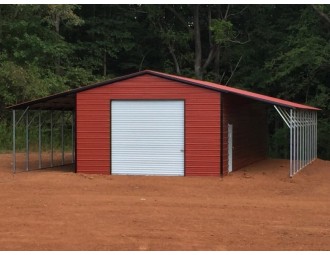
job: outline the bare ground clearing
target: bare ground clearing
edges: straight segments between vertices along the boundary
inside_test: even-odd
[[[223,178],[195,177],[110,176],[74,174],[71,166],[11,174],[11,154],[0,154],[0,250],[330,250],[330,161],[317,160],[292,179],[288,178],[288,160],[268,160],[257,163]],[[23,155],[18,153],[18,161],[23,161]],[[32,161],[37,159],[35,154],[30,156]]]

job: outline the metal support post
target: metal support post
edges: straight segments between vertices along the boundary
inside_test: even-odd
[[[311,144],[312,142],[311,147],[311,155],[313,161],[314,159],[314,114],[312,111],[311,116]]]
[[[303,168],[303,149],[304,145],[303,142],[304,144],[303,124],[302,122],[303,118],[303,114],[304,113],[300,112],[300,118],[299,118],[301,125],[300,123],[301,138],[300,136],[301,141],[300,148],[300,160],[301,162],[299,170],[302,168]]]
[[[311,129],[312,128],[311,132],[312,140],[312,148],[311,146],[312,150],[312,160],[314,160],[314,141],[315,143],[314,138],[314,112],[312,112],[312,125]]]
[[[307,127],[306,132],[307,138],[307,142],[306,153],[307,157],[306,161],[307,159],[307,164],[309,164],[310,160],[310,138],[309,133],[310,125],[309,116],[310,118],[309,114],[311,113],[307,112],[306,115],[306,123]]]
[[[26,113],[26,171],[30,170],[29,169],[29,109]]]
[[[318,127],[317,122],[317,114],[315,111],[315,159],[317,159],[317,142],[318,138],[317,125]]]
[[[311,160],[311,137],[310,133],[311,129],[311,112],[308,112],[308,161],[310,164]]]
[[[51,109],[50,118],[50,139],[51,155],[51,167],[53,167],[53,112]]]
[[[75,142],[74,144],[75,139],[74,139],[75,119],[74,111],[72,111],[71,127],[71,136],[72,142],[71,140],[72,148],[72,163],[74,163],[75,153]]]
[[[17,172],[16,171],[16,114],[15,110],[12,111],[13,117],[13,138],[12,136],[13,142],[13,173]]]
[[[302,120],[303,134],[303,149],[302,147],[303,151],[303,167],[307,166],[306,165],[306,145],[307,147],[306,142],[306,113],[304,112],[302,112],[302,118],[303,116]]]
[[[62,114],[61,119],[61,139],[62,155],[62,165],[64,165],[64,111],[62,111],[61,114]]]
[[[300,125],[298,120],[297,122],[298,119],[299,120],[299,112],[297,111],[296,117],[298,118],[296,118],[297,124],[297,165],[296,172],[300,167]]]
[[[312,148],[311,146],[312,152],[312,160],[314,160],[314,113],[312,113],[312,124],[311,128],[312,128],[311,132],[312,140]]]
[[[309,112],[306,112],[305,116],[306,118],[306,124],[305,122],[306,126],[306,165],[310,164],[309,163],[309,121],[308,116],[309,118]]]
[[[301,168],[305,167],[304,166],[304,149],[305,145],[304,142],[305,144],[304,133],[304,114],[305,113],[301,112],[301,121],[302,125],[301,123],[302,133],[302,144],[301,148],[302,154],[302,163]]]
[[[293,110],[293,150],[292,154],[293,160],[292,158],[293,162],[293,168],[292,175],[294,175],[296,167],[296,124],[295,119],[296,111],[291,109],[292,112]]]
[[[293,148],[293,123],[292,118],[293,120],[292,113],[292,109],[290,109],[290,120],[289,124],[290,130],[290,177],[294,176],[293,175],[292,173],[293,167],[293,160],[292,156]]]
[[[41,156],[42,150],[41,152],[42,147],[41,138],[42,138],[41,131],[41,111],[39,111],[39,115],[38,128],[38,153],[39,169],[43,168],[42,167]]]
[[[316,157],[316,151],[315,147],[316,139],[316,118],[315,120],[316,113],[314,113],[313,116],[313,159],[317,158]]]
[[[292,176],[310,163],[317,158],[317,111],[294,109],[290,108],[290,112],[288,109],[274,105],[274,107],[286,124],[290,129],[290,176]]]
[[[310,116],[311,116],[310,131],[310,136],[311,148],[310,153],[311,151],[311,160],[313,160],[313,114],[311,111]]]
[[[310,159],[312,162],[313,158],[313,138],[312,134],[313,130],[313,114],[314,113],[310,112]]]
[[[296,122],[297,120],[297,165],[295,174],[299,169],[300,167],[300,130],[299,115],[299,111],[297,111],[296,118],[297,116]]]
[[[312,130],[312,114],[310,111],[308,116],[309,116],[308,122],[309,120],[308,131],[309,147],[309,148],[308,154],[309,160],[310,163],[312,159],[312,150],[311,150],[313,143],[311,134]]]
[[[310,112],[310,159],[312,162],[313,158],[313,134],[312,136],[313,128],[313,114],[314,113]]]
[[[303,134],[303,130],[301,120],[301,111],[299,111],[299,138],[299,163],[300,161],[298,172],[302,167],[302,150]]]

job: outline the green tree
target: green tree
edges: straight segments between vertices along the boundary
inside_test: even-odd
[[[329,133],[330,111],[330,76],[329,72],[330,64],[330,10],[328,5],[217,5],[213,4],[185,5],[54,5],[16,5],[0,5],[0,129],[6,129],[9,118],[4,110],[5,105],[19,102],[113,77],[145,69],[152,69],[204,79],[322,108],[319,114],[319,156],[330,159]],[[286,143],[287,131],[275,112],[269,112],[270,130],[272,155],[284,156],[288,154]]]

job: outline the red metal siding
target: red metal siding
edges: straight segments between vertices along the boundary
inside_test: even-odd
[[[224,129],[223,135],[224,137],[223,156],[224,160],[223,165],[225,175],[228,171],[228,123],[233,125],[233,170],[237,170],[249,164],[266,158],[267,154],[267,116],[266,105],[256,101],[233,95],[223,94],[223,107]]]
[[[176,81],[172,81],[147,74],[139,76],[108,85],[84,91],[77,94],[77,172],[84,173],[94,173],[109,174],[110,168],[110,99],[178,99],[185,100],[185,176],[219,176],[220,172],[220,93],[218,92],[184,84]]]

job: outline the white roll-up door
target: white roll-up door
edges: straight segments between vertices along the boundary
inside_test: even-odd
[[[111,170],[112,174],[142,175],[171,175],[184,176],[184,101],[180,100],[113,100],[111,103]]]

